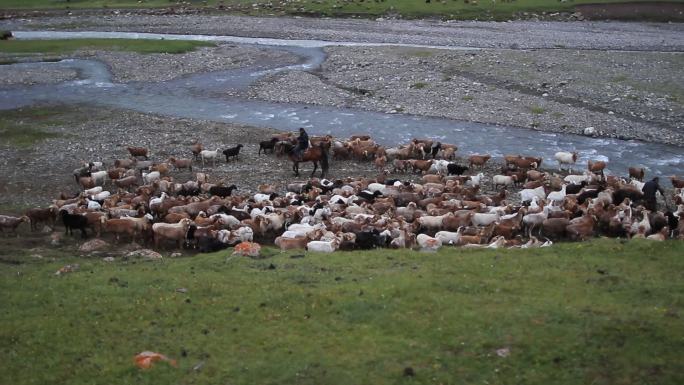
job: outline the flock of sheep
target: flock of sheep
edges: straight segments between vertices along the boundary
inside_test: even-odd
[[[644,169],[629,169],[630,178],[603,175],[605,162],[589,162],[584,172],[562,176],[541,170],[543,159],[535,156],[507,155],[499,173],[487,177],[483,171],[491,156],[475,154],[456,162],[457,146],[417,138],[398,148],[383,148],[367,136],[356,136],[343,141],[327,136],[311,138],[312,145],[323,143],[330,146],[333,159],[350,159],[373,162],[379,172],[378,177],[336,180],[314,179],[285,186],[260,185],[255,195],[234,194],[238,187],[213,184],[206,172],[196,173],[194,180],[179,183],[173,176],[178,170],[192,170],[193,163],[214,164],[221,150],[206,150],[198,143],[191,147],[187,158],[170,157],[166,162],[150,162],[148,148],[128,147],[130,157],[115,160],[108,169],[102,162],[88,162],[73,172],[81,191],[73,196],[63,195],[47,208],[32,208],[20,217],[0,215],[0,229],[14,232],[21,223],[28,222],[34,232],[42,223],[53,227],[59,218],[67,233],[79,230],[84,238],[90,233],[99,238],[108,234],[118,243],[122,238],[135,242],[153,243],[155,247],[193,247],[202,252],[219,250],[243,242],[272,242],[281,249],[304,249],[323,252],[381,247],[437,249],[443,246],[486,247],[539,247],[560,240],[585,240],[594,236],[637,237],[658,240],[670,238],[684,239],[684,203],[683,180],[673,177],[675,207],[660,211],[644,202]],[[290,134],[281,134],[260,143],[259,155],[267,150],[278,154],[296,139]],[[575,165],[577,153],[560,152],[554,157],[560,167]],[[223,151],[227,161],[238,158],[242,144]],[[388,178],[389,173],[413,173],[414,182],[399,178]]]

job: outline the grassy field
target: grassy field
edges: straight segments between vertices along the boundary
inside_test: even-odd
[[[7,384],[407,384],[684,384],[684,327],[684,242],[651,243],[644,241],[597,240],[590,243],[557,245],[550,249],[510,251],[471,251],[448,249],[435,254],[383,250],[325,255],[269,252],[274,256],[261,260],[227,257],[227,252],[153,262],[134,261],[107,263],[95,258],[78,258],[68,251],[11,251],[6,247],[0,249],[0,350],[0,379]],[[132,361],[134,354],[146,350],[159,351],[179,361],[177,369],[162,362],[146,372],[136,368]],[[80,271],[61,276],[54,273],[66,263],[80,263]],[[39,252],[42,260],[30,255]]]
[[[529,12],[533,13],[571,11],[577,4],[631,2],[637,0],[578,0],[563,2],[555,0],[520,0],[508,2],[494,1],[431,0],[429,4],[422,0],[347,1],[335,0],[301,0],[297,2],[277,0],[225,0],[221,2],[230,9],[250,13],[274,13],[307,14],[338,16],[359,15],[373,17],[393,13],[407,18],[438,17],[456,19],[507,19],[518,13]],[[166,0],[70,0],[2,0],[0,4],[0,9],[48,9],[79,8],[147,8],[172,6],[177,2]],[[216,0],[191,0],[183,2],[199,7],[214,7],[220,2]],[[257,8],[252,7],[253,3],[265,5]]]
[[[199,48],[197,47],[214,46],[216,44],[209,42],[186,41],[154,40],[114,39],[64,39],[62,40],[12,40],[0,42],[0,53],[9,54],[67,54],[80,49],[114,50],[119,51],[130,51],[144,54],[151,53],[170,53],[172,54],[183,53]]]

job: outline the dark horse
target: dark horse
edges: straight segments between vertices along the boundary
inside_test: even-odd
[[[301,158],[296,157],[290,149],[288,157],[293,163],[293,169],[295,176],[299,176],[299,163],[311,161],[314,165],[314,168],[311,175],[312,177],[318,168],[319,161],[321,165],[321,178],[323,178],[329,169],[328,156],[328,150],[330,146],[330,142],[322,142],[317,146],[311,147],[305,150]]]

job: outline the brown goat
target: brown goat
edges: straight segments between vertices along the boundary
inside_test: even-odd
[[[148,158],[148,149],[144,147],[127,147],[127,149],[131,156],[136,157],[142,157],[147,160]]]

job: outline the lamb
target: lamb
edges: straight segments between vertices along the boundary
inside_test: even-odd
[[[24,222],[30,223],[30,220],[28,216],[15,217],[11,216],[4,215],[0,215],[0,233],[3,233],[3,229],[10,229],[13,234],[18,235],[16,230],[19,225]]]
[[[559,171],[563,170],[562,169],[562,165],[566,164],[570,165],[575,164],[578,158],[578,153],[576,152],[571,152],[559,151],[561,152],[556,152],[554,156],[557,161],[559,165]]]
[[[237,146],[224,150],[223,153],[224,154],[226,158],[226,162],[229,162],[231,157],[234,157],[236,161],[239,159],[239,153],[241,148],[244,147],[242,144],[238,144]]]

